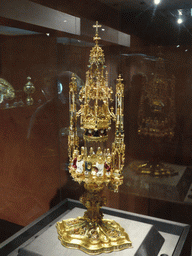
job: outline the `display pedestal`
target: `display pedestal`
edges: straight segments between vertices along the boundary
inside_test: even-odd
[[[137,221],[126,219],[105,214],[104,217],[108,219],[114,220],[120,224],[125,230],[128,233],[133,245],[133,247],[118,252],[118,255],[125,256],[127,255],[132,256],[146,256],[151,255],[156,256],[160,250],[164,242],[164,238],[162,236],[153,225],[144,223]],[[60,240],[59,242],[57,231],[55,225],[53,225],[33,241],[29,244],[20,250],[18,256],[62,256],[60,255],[70,256],[74,255],[78,256],[85,255],[85,253],[79,250],[73,249],[69,249],[61,245]],[[82,216],[84,214],[84,210],[76,207],[67,214],[61,217],[59,221],[62,221],[63,219],[74,218],[78,216]],[[109,254],[113,256],[117,255],[117,252],[113,252]],[[109,255],[105,253],[104,253],[101,255]]]
[[[128,234],[133,246],[134,247],[117,252],[110,253],[112,256],[132,255],[141,256],[148,255],[152,256],[156,255],[160,256],[165,255],[179,256],[180,255],[190,255],[191,249],[191,240],[189,232],[190,228],[189,224],[184,224],[152,217],[105,207],[101,207],[105,218],[111,219],[117,221],[125,230]],[[83,256],[88,255],[81,251],[73,249],[69,249],[62,246],[58,238],[56,227],[56,222],[66,219],[70,217],[75,218],[80,215],[81,217],[85,210],[82,204],[78,201],[70,199],[66,199],[33,222],[2,243],[0,251],[0,255],[17,256],[44,256],[79,255]],[[155,239],[159,240],[159,234],[165,239],[162,246]],[[161,247],[159,252],[157,253],[159,249],[158,246]],[[103,255],[104,255],[109,256],[109,253]],[[139,224],[140,230],[138,227]]]

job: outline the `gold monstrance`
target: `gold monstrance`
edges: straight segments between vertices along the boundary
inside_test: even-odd
[[[159,57],[156,64],[156,73],[149,77],[149,80],[146,79],[142,89],[141,97],[139,106],[138,117],[138,134],[145,137],[149,138],[149,141],[153,144],[154,154],[151,160],[142,164],[132,163],[131,166],[138,174],[151,175],[149,176],[160,177],[173,176],[179,174],[174,169],[167,165],[159,161],[159,145],[165,140],[170,141],[174,136],[174,130],[176,122],[175,99],[175,77],[173,76],[169,80],[165,74],[165,66],[163,58]]]
[[[133,246],[127,234],[121,226],[113,220],[107,219],[103,219],[103,215],[100,208],[106,204],[106,199],[102,194],[105,184],[111,190],[118,193],[118,188],[123,182],[123,177],[122,172],[124,164],[125,154],[123,115],[124,87],[121,76],[117,79],[115,101],[115,114],[113,108],[109,109],[109,103],[112,99],[113,90],[108,85],[108,73],[103,71],[106,69],[104,54],[102,49],[98,44],[99,37],[98,34],[98,28],[102,26],[95,23],[96,33],[94,39],[95,45],[90,52],[89,69],[86,74],[86,81],[79,94],[79,98],[82,103],[78,112],[76,108],[76,103],[77,85],[75,75],[73,75],[69,86],[69,100],[70,122],[68,142],[68,149],[70,162],[69,167],[69,171],[74,180],[80,183],[84,181],[84,186],[87,192],[79,199],[87,209],[83,217],[78,217],[75,219],[68,219],[57,223],[57,229],[62,245],[71,248],[79,249],[89,254],[95,255],[105,252],[118,251]],[[108,130],[109,132],[112,119],[116,125],[115,139],[111,149],[106,146],[108,139]],[[80,125],[84,132],[83,138],[84,140],[84,145],[79,152],[79,138],[77,134],[77,118],[80,117]]]

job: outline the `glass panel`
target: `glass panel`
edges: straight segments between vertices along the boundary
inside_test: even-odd
[[[1,119],[1,130],[0,134],[1,146],[1,205],[0,218],[24,226],[30,223],[35,219],[50,209],[50,203],[60,185],[59,150],[58,145],[57,88],[56,77],[57,63],[56,38],[34,33],[27,31],[13,29],[9,27],[3,27],[4,34],[1,37],[1,101],[0,105]],[[12,34],[6,34],[11,30]],[[30,75],[31,79],[27,79]]]

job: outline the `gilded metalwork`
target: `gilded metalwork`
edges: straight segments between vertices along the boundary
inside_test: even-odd
[[[63,245],[69,248],[78,249],[92,255],[95,255],[106,252],[105,253],[122,250],[131,247],[131,243],[127,234],[121,226],[116,222],[110,219],[103,219],[103,215],[100,209],[102,206],[106,204],[106,198],[102,196],[100,192],[95,191],[91,193],[87,193],[80,198],[80,201],[86,206],[87,210],[82,217],[73,218],[61,221],[57,223],[57,229],[62,245]]]
[[[23,90],[15,90],[11,84],[4,79],[2,78],[0,78],[0,104],[2,104],[0,107],[4,109],[8,109],[25,106],[24,102],[23,101],[23,91],[27,94],[26,103],[28,106],[33,105],[34,101],[32,97],[31,98],[31,94],[33,94],[35,90],[35,88],[32,82],[30,77],[27,77],[28,82],[26,84],[23,88]],[[9,101],[13,101],[11,103],[7,102]]]
[[[70,248],[76,248],[90,254],[98,254],[104,252],[118,251],[132,246],[128,236],[120,226],[116,222],[109,220],[104,220],[103,215],[100,209],[106,203],[106,199],[102,195],[102,191],[105,185],[114,192],[118,192],[118,188],[123,182],[123,169],[125,157],[124,130],[123,120],[124,98],[124,89],[123,80],[120,74],[117,80],[115,99],[115,114],[114,108],[109,106],[113,99],[112,97],[113,93],[112,89],[108,86],[108,73],[104,72],[105,68],[105,59],[103,51],[97,42],[100,38],[98,35],[98,29],[101,25],[95,24],[96,32],[94,39],[95,44],[90,53],[89,64],[85,84],[81,89],[79,95],[79,99],[81,103],[79,111],[77,108],[76,100],[77,92],[76,76],[74,74],[69,85],[69,100],[70,122],[68,141],[68,150],[70,163],[69,170],[73,179],[79,183],[83,182],[87,192],[80,199],[87,209],[83,217],[78,217],[77,219],[65,220],[57,224],[57,228],[59,235],[62,244]],[[112,119],[115,123],[116,130],[115,133],[115,139],[112,145],[111,149],[105,145],[108,139],[108,132],[111,128],[111,123]],[[79,151],[79,138],[77,134],[77,121],[80,117],[80,126],[84,133],[84,145]]]
[[[31,77],[27,77],[27,81],[28,80],[24,87],[24,91],[27,95],[26,102],[26,104],[30,106],[31,105],[33,105],[34,101],[34,100],[31,95],[32,94],[35,92],[35,88],[32,82],[31,81]]]
[[[15,98],[15,91],[13,87],[9,82],[2,78],[0,78],[0,104],[5,100],[11,100]]]
[[[63,220],[61,223],[57,224],[58,226],[59,239],[61,240],[61,244],[69,248],[78,249],[84,252],[92,255],[96,255],[102,253],[108,253],[114,251],[119,251],[130,247],[127,242],[128,240],[128,235],[124,231],[119,224],[112,220],[106,219],[96,226],[91,226],[90,228],[90,223],[83,218],[79,217],[76,219],[69,219],[66,221]]]
[[[149,81],[146,76],[142,91],[139,108],[138,117],[138,134],[144,136],[148,136],[153,144],[154,150],[156,153],[151,160],[138,166],[132,164],[131,166],[137,173],[142,174],[154,176],[156,177],[173,176],[178,174],[176,171],[164,164],[159,162],[158,156],[159,152],[158,153],[159,148],[158,144],[161,143],[162,139],[172,139],[174,136],[174,130],[176,123],[175,100],[175,78],[173,75],[171,79],[167,79],[165,73],[165,64],[163,58],[159,57],[157,61],[156,68],[156,73],[149,77]]]

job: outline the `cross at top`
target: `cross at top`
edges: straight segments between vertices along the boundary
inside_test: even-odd
[[[98,34],[98,28],[102,26],[98,24],[98,21],[96,21],[96,25],[94,25],[92,26],[96,28],[96,34]]]
[[[103,27],[97,23],[99,22],[97,21],[96,20],[96,25],[93,25],[94,28],[96,28],[96,33],[94,39],[94,40],[98,40],[101,39],[98,35],[98,28]]]
[[[119,74],[119,76],[117,80],[120,84],[123,80],[123,78],[121,78],[121,74]]]

